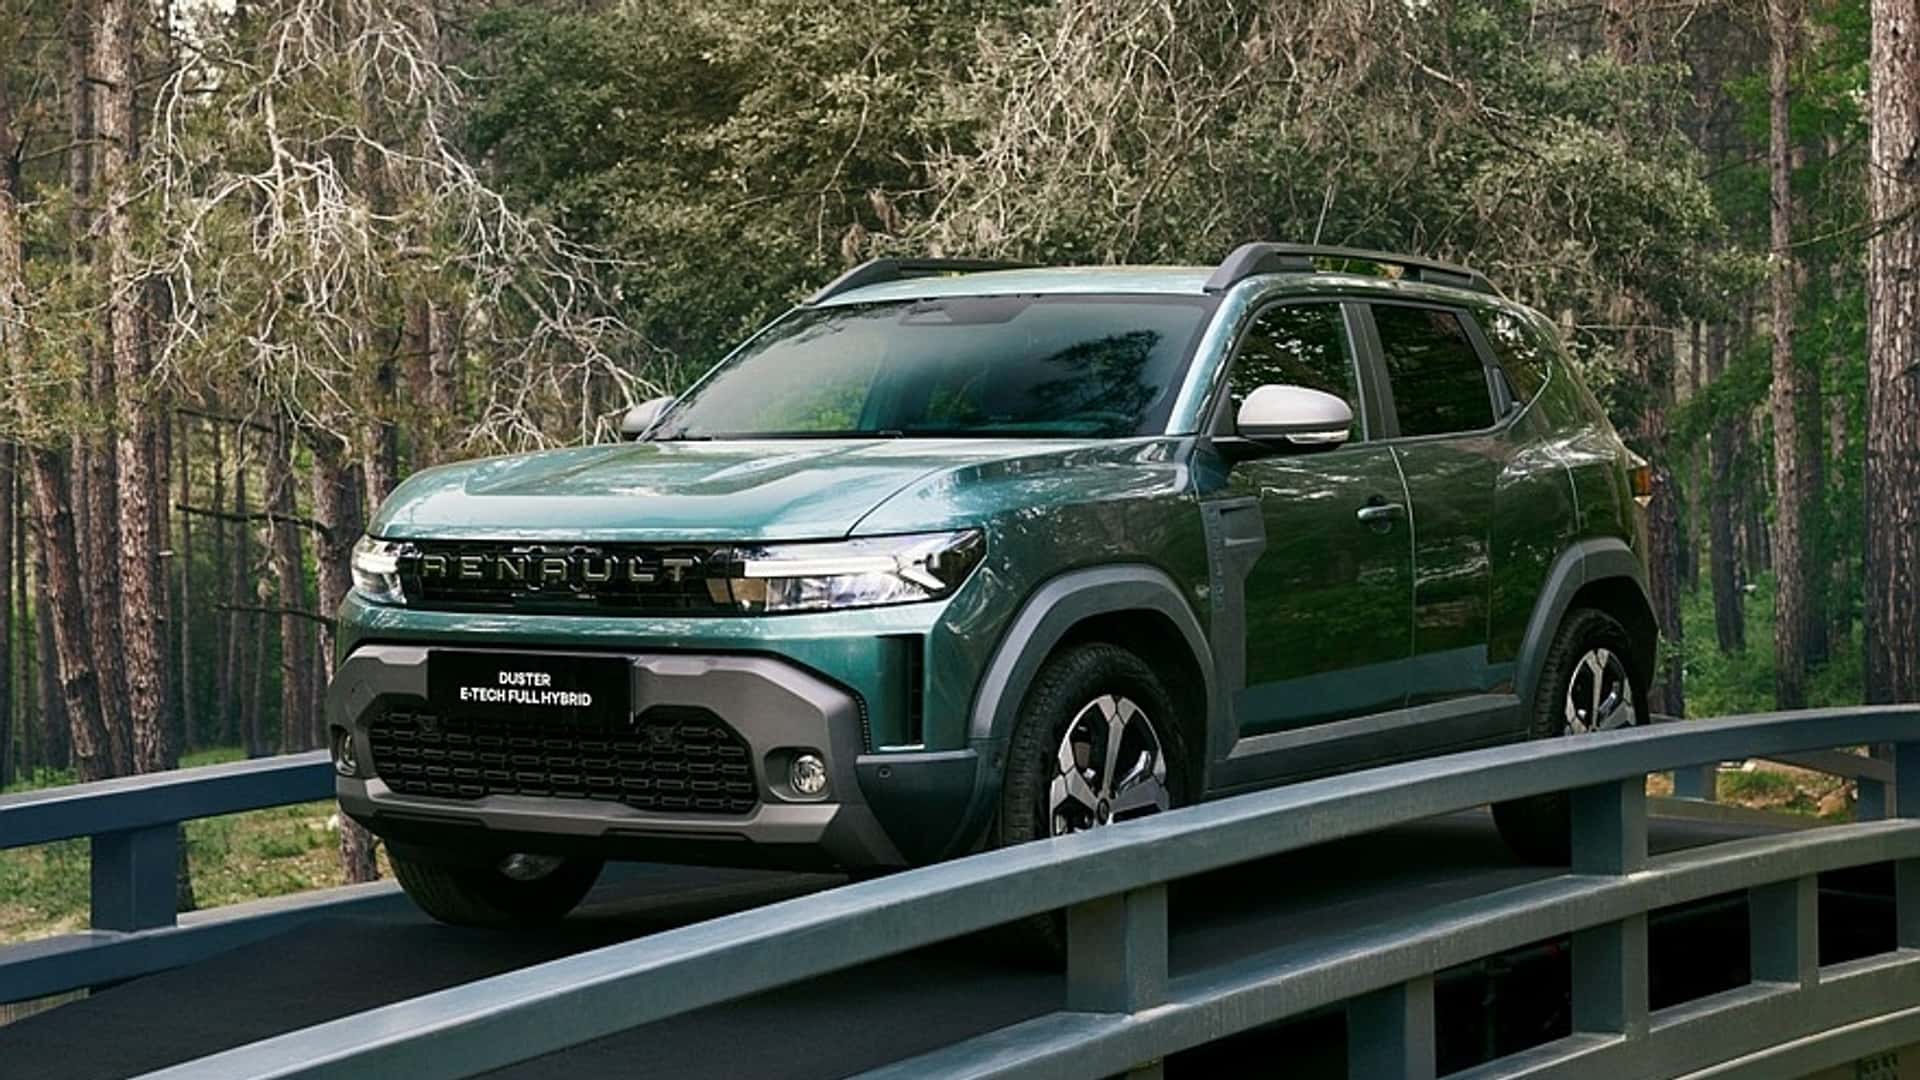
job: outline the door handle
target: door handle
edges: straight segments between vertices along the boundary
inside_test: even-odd
[[[1393,519],[1405,513],[1405,507],[1399,503],[1391,503],[1376,499],[1359,509],[1356,513],[1357,520],[1378,529],[1383,529],[1390,527]]]

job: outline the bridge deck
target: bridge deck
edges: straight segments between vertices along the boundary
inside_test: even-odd
[[[87,1080],[132,1075],[419,994],[830,885],[837,879],[751,872],[638,866],[601,886],[575,916],[554,930],[514,935],[440,927],[412,913],[389,919],[332,919],[177,970],[145,977],[0,1029],[0,1079]],[[694,1012],[492,1074],[507,1077],[835,1077],[871,1068],[1062,1007],[1063,979],[1055,973],[1009,967],[972,941],[963,940],[835,974],[804,987]],[[1553,871],[1517,864],[1502,846],[1484,812],[1447,817],[1240,867],[1184,883],[1172,893],[1171,964],[1175,972],[1314,936],[1323,936],[1548,876]],[[1331,1024],[1303,1021],[1284,1039],[1257,1032],[1239,1040],[1238,1052],[1284,1053],[1292,1074],[1311,1074],[1317,1057],[1337,1076],[1343,1057],[1338,1017]],[[1653,826],[1653,847],[1665,851],[1754,833],[1754,825],[1669,820]],[[1720,941],[1744,964],[1744,911],[1731,941]],[[1564,986],[1537,994],[1549,1015]],[[1475,1047],[1465,1045],[1451,1055],[1471,1061]],[[1483,1004],[1476,998],[1463,1004],[1477,1019]]]

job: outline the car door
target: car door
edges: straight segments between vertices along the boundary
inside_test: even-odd
[[[1240,339],[1228,370],[1229,395],[1218,414],[1225,431],[1243,399],[1260,385],[1291,383],[1342,396],[1353,410],[1356,425],[1347,444],[1331,450],[1279,452],[1234,464],[1217,508],[1244,547],[1254,535],[1264,538],[1240,585],[1244,680],[1233,696],[1237,756],[1246,757],[1247,741],[1398,708],[1406,696],[1400,669],[1410,654],[1411,538],[1406,519],[1406,494],[1391,446],[1373,437],[1377,410],[1364,395],[1351,325],[1363,312],[1337,301],[1275,303],[1254,315]],[[1245,528],[1233,529],[1233,514],[1241,515]]]
[[[1496,488],[1514,450],[1502,423],[1511,400],[1467,311],[1420,304],[1371,302],[1367,327],[1392,427],[1392,447],[1411,498],[1413,546],[1412,659],[1406,670],[1409,706],[1483,695],[1510,688],[1512,664],[1488,661],[1489,607],[1493,568],[1491,544]],[[1458,722],[1447,742],[1476,741],[1489,733]]]

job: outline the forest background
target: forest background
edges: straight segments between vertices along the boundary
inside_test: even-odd
[[[314,747],[348,553],[378,502],[410,471],[454,458],[611,437],[625,404],[681,387],[745,335],[850,264],[884,253],[1001,256],[1043,262],[1212,263],[1244,239],[1285,239],[1423,253],[1468,262],[1555,319],[1623,435],[1655,465],[1651,581],[1664,637],[1655,706],[1680,716],[1920,696],[1920,0],[901,0],[578,3],[469,0],[0,0],[0,790]],[[18,882],[61,879],[58,853],[13,869],[0,905],[49,906]],[[378,872],[365,835],[338,829],[341,875],[362,880]],[[332,861],[333,830],[293,845]],[[195,858],[233,855],[195,836]]]

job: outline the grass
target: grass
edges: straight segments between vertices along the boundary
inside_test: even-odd
[[[187,822],[185,826],[186,846],[197,907],[204,908],[344,884],[338,853],[337,807],[329,800]],[[85,929],[89,902],[89,843],[82,839],[0,852],[0,944]],[[237,748],[219,748],[183,756],[182,767],[236,761],[245,755]],[[11,791],[71,782],[71,777],[45,772],[7,790]]]
[[[1775,710],[1774,581],[1770,575],[1759,576],[1744,601],[1746,648],[1726,654],[1718,649],[1713,600],[1707,568],[1702,566],[1700,587],[1682,597],[1683,640],[1678,651],[1683,664],[1687,714],[1694,717],[1727,716]],[[1743,770],[1722,770],[1717,784],[1720,801],[1758,808],[1813,815],[1828,819],[1851,819],[1851,808],[1845,783],[1824,774],[1756,761]],[[1863,651],[1857,624],[1846,639],[1833,642],[1829,661],[1808,671],[1808,707],[1855,705],[1863,701]]]

